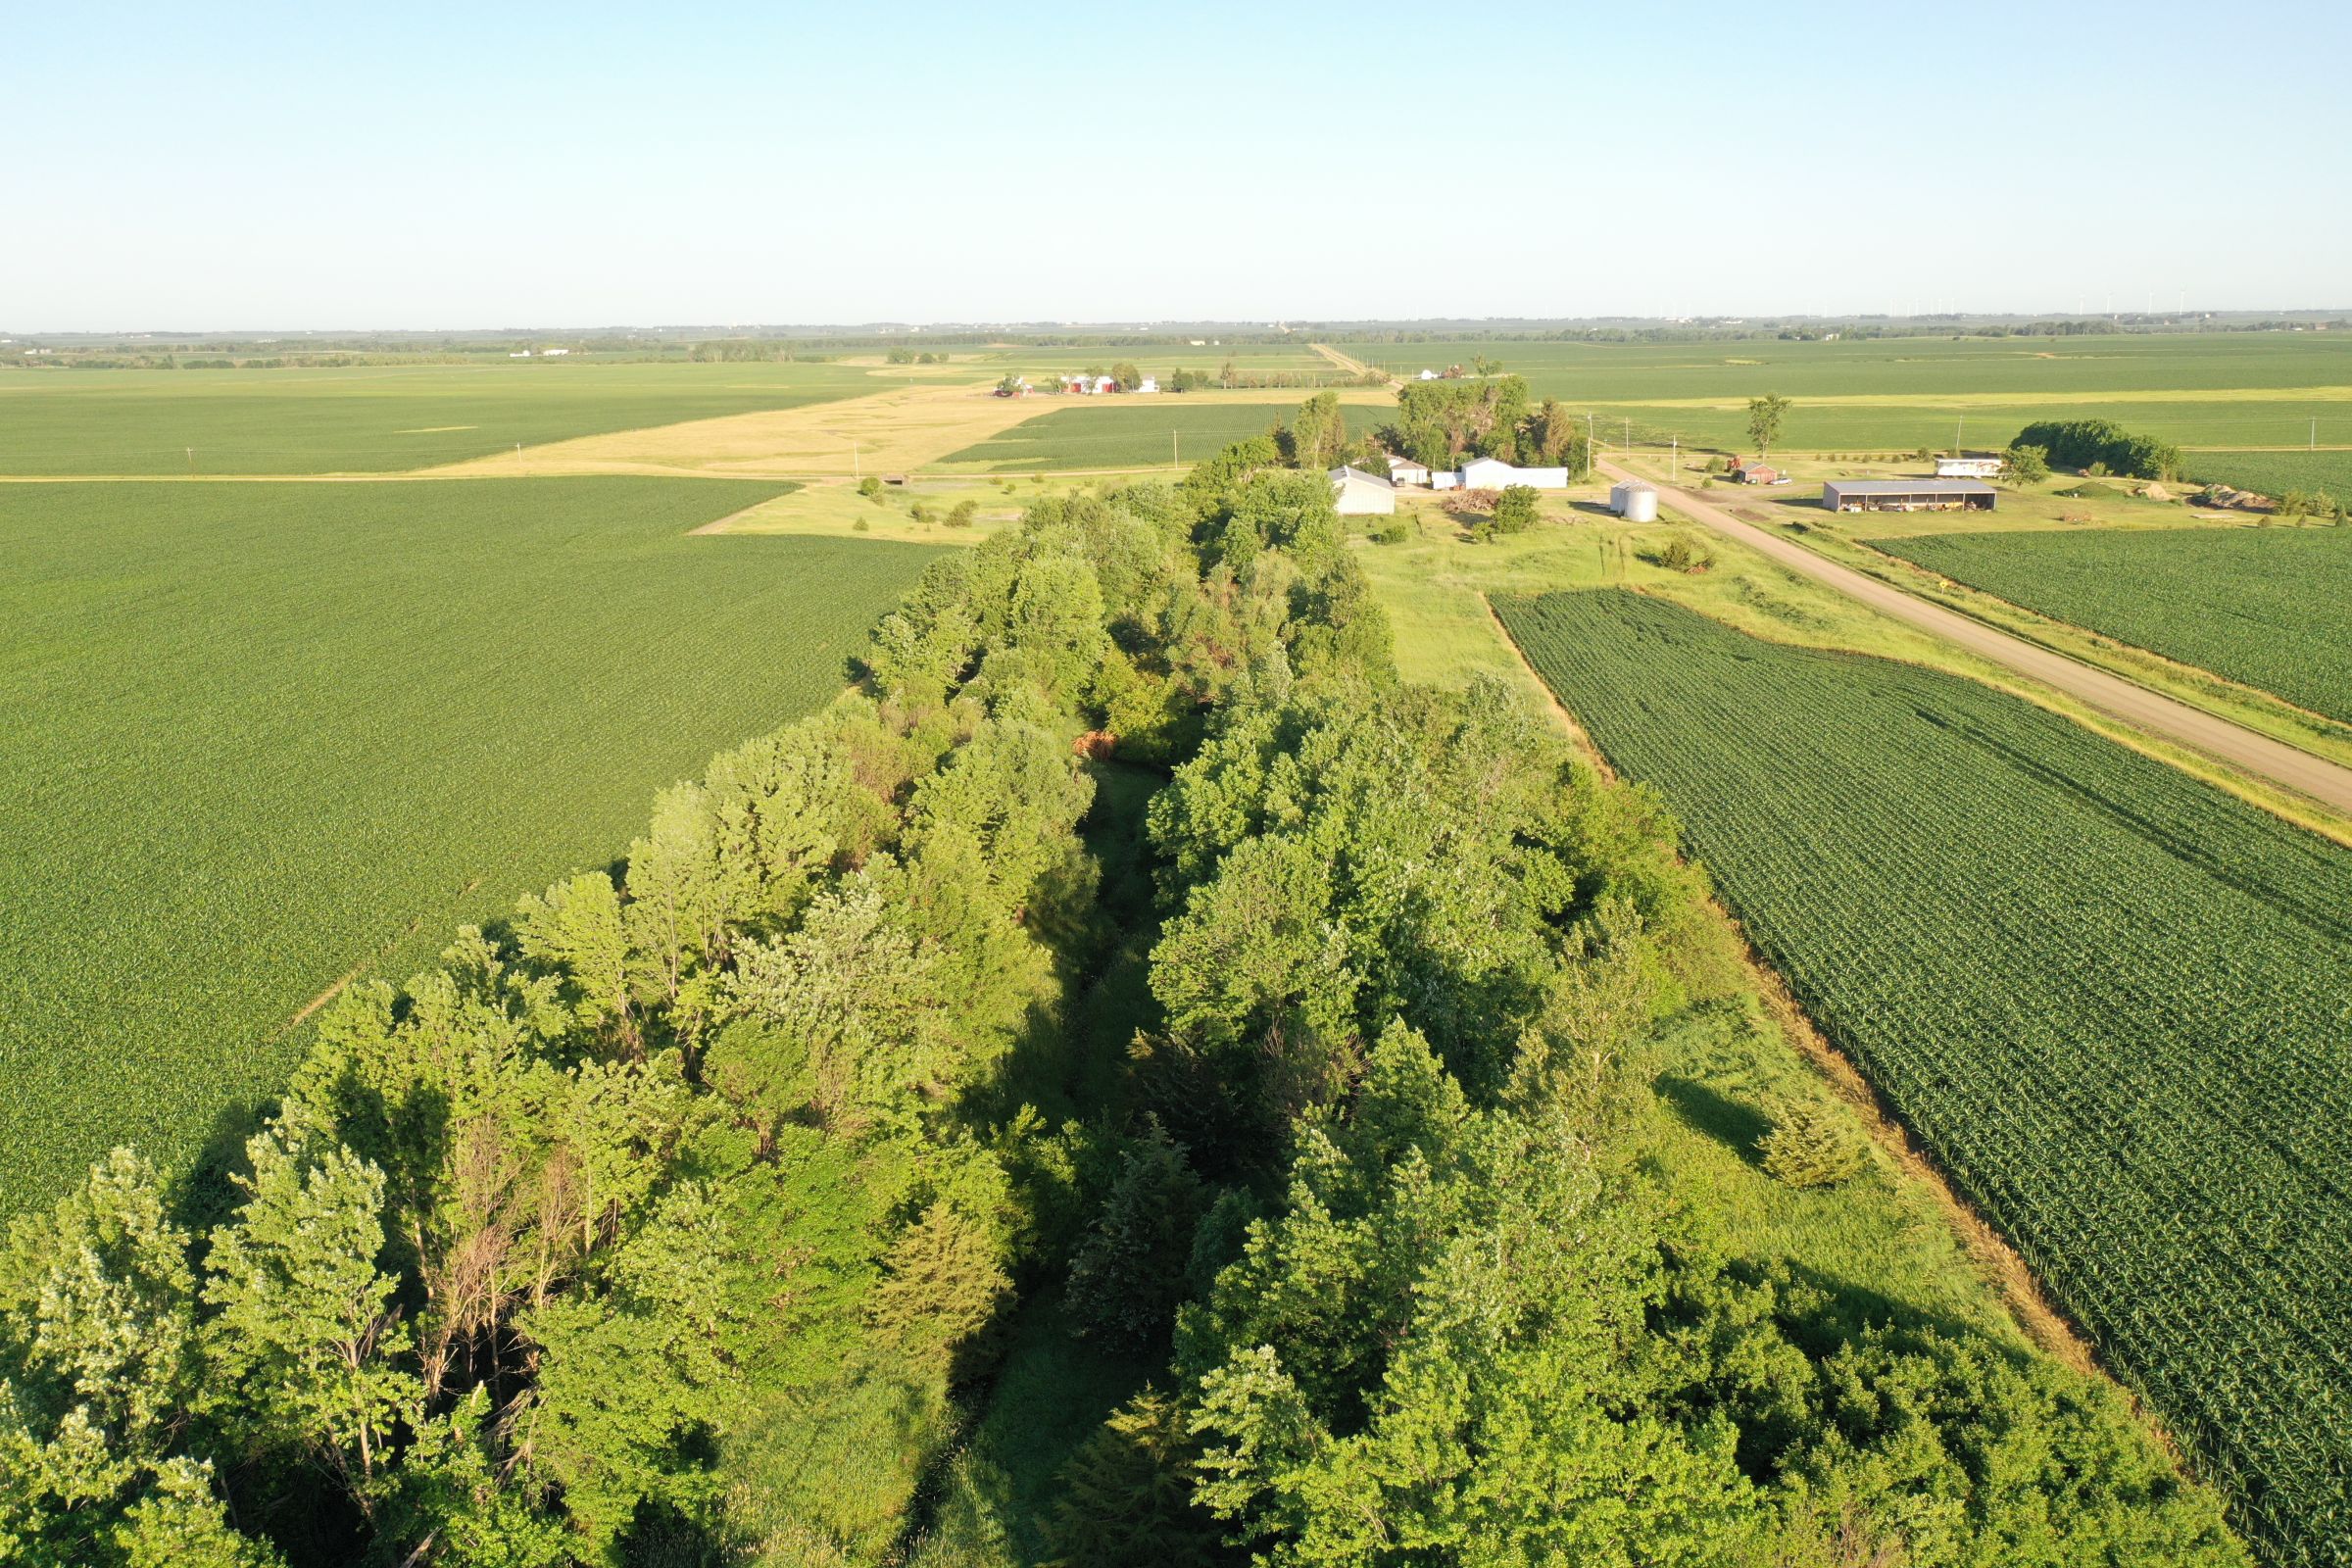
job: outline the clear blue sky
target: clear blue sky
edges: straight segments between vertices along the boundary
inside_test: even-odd
[[[0,102],[0,330],[1301,318],[2119,308],[2352,307],[2351,8],[2328,3],[1685,6],[1081,5],[38,5],[10,6]]]

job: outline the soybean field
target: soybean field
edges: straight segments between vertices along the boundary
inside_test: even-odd
[[[30,484],[0,486],[0,779],[7,820],[0,855],[0,1214],[49,1200],[112,1143],[130,1141],[167,1165],[240,1135],[246,1108],[271,1094],[298,1053],[294,1017],[326,988],[360,966],[428,958],[460,921],[504,915],[518,893],[623,854],[655,791],[698,770],[714,750],[775,727],[831,698],[869,626],[937,552],[920,546],[791,537],[689,537],[687,531],[778,492],[771,482],[589,478],[466,481]]]
[[[2030,609],[2264,690],[2304,708],[2352,724],[2352,529],[2230,527],[2150,530],[1985,531],[1871,540],[1874,547]]]
[[[0,369],[0,475],[129,476],[386,472],[439,466],[555,440],[758,411],[784,409],[883,391],[896,384],[857,368],[823,363],[668,364],[484,360],[478,363],[226,369]]]
[[[2338,501],[2352,501],[2352,450],[2326,451],[2220,452],[2190,454],[2183,464],[2190,477],[2199,481],[2224,483],[2278,498],[2291,491],[2327,495]]]
[[[1661,789],[1755,943],[1981,1208],[2004,1231],[2108,1360],[2195,1449],[2274,1562],[2307,1568],[2352,1562],[2352,855],[2045,711],[1957,676],[1872,658],[1764,644],[1689,611],[1618,589],[1495,600],[1512,638],[1619,768]]]

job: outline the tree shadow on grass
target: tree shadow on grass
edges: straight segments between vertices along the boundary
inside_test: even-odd
[[[1759,1143],[1772,1128],[1772,1121],[1754,1106],[1728,1098],[1695,1079],[1670,1074],[1654,1079],[1655,1093],[1686,1125],[1724,1146],[1752,1167],[1760,1163]]]

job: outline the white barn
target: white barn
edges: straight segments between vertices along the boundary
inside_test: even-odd
[[[1943,478],[1997,478],[2004,467],[2004,459],[1997,455],[1969,455],[1957,457],[1937,457],[1935,461],[1935,475]]]
[[[1522,467],[1492,458],[1479,458],[1464,464],[1460,471],[1460,482],[1463,487],[1480,489],[1493,488],[1497,489],[1515,485],[1543,489],[1566,489],[1570,483],[1565,466]]]
[[[1396,486],[1390,481],[1348,465],[1329,470],[1336,511],[1343,515],[1387,514],[1396,511]]]
[[[1432,484],[1432,472],[1429,467],[1410,459],[1391,454],[1389,458],[1390,476],[1395,483],[1426,487]]]

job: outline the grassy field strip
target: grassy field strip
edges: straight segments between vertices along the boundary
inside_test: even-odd
[[[1867,658],[1781,649],[1638,594],[1595,592],[1498,601],[1497,610],[1531,659],[1624,771],[1663,789],[1746,929],[1832,1038],[1860,1063],[1979,1206],[2001,1225],[2102,1351],[2196,1447],[2259,1529],[2293,1551],[2352,1500],[2352,1147],[2332,1131],[2352,1104],[2352,857],[2035,709],[1959,678]]]
[[[935,552],[864,539],[693,538],[688,530],[772,496],[772,484],[617,478],[397,484],[42,485],[0,488],[0,622],[1,778],[8,779],[10,827],[0,851],[0,1212],[46,1199],[113,1141],[134,1140],[167,1164],[239,1132],[246,1107],[270,1094],[297,1048],[286,1022],[353,966],[428,957],[460,921],[501,916],[518,893],[623,853],[653,795],[725,747],[806,711],[840,690],[849,654]]]

